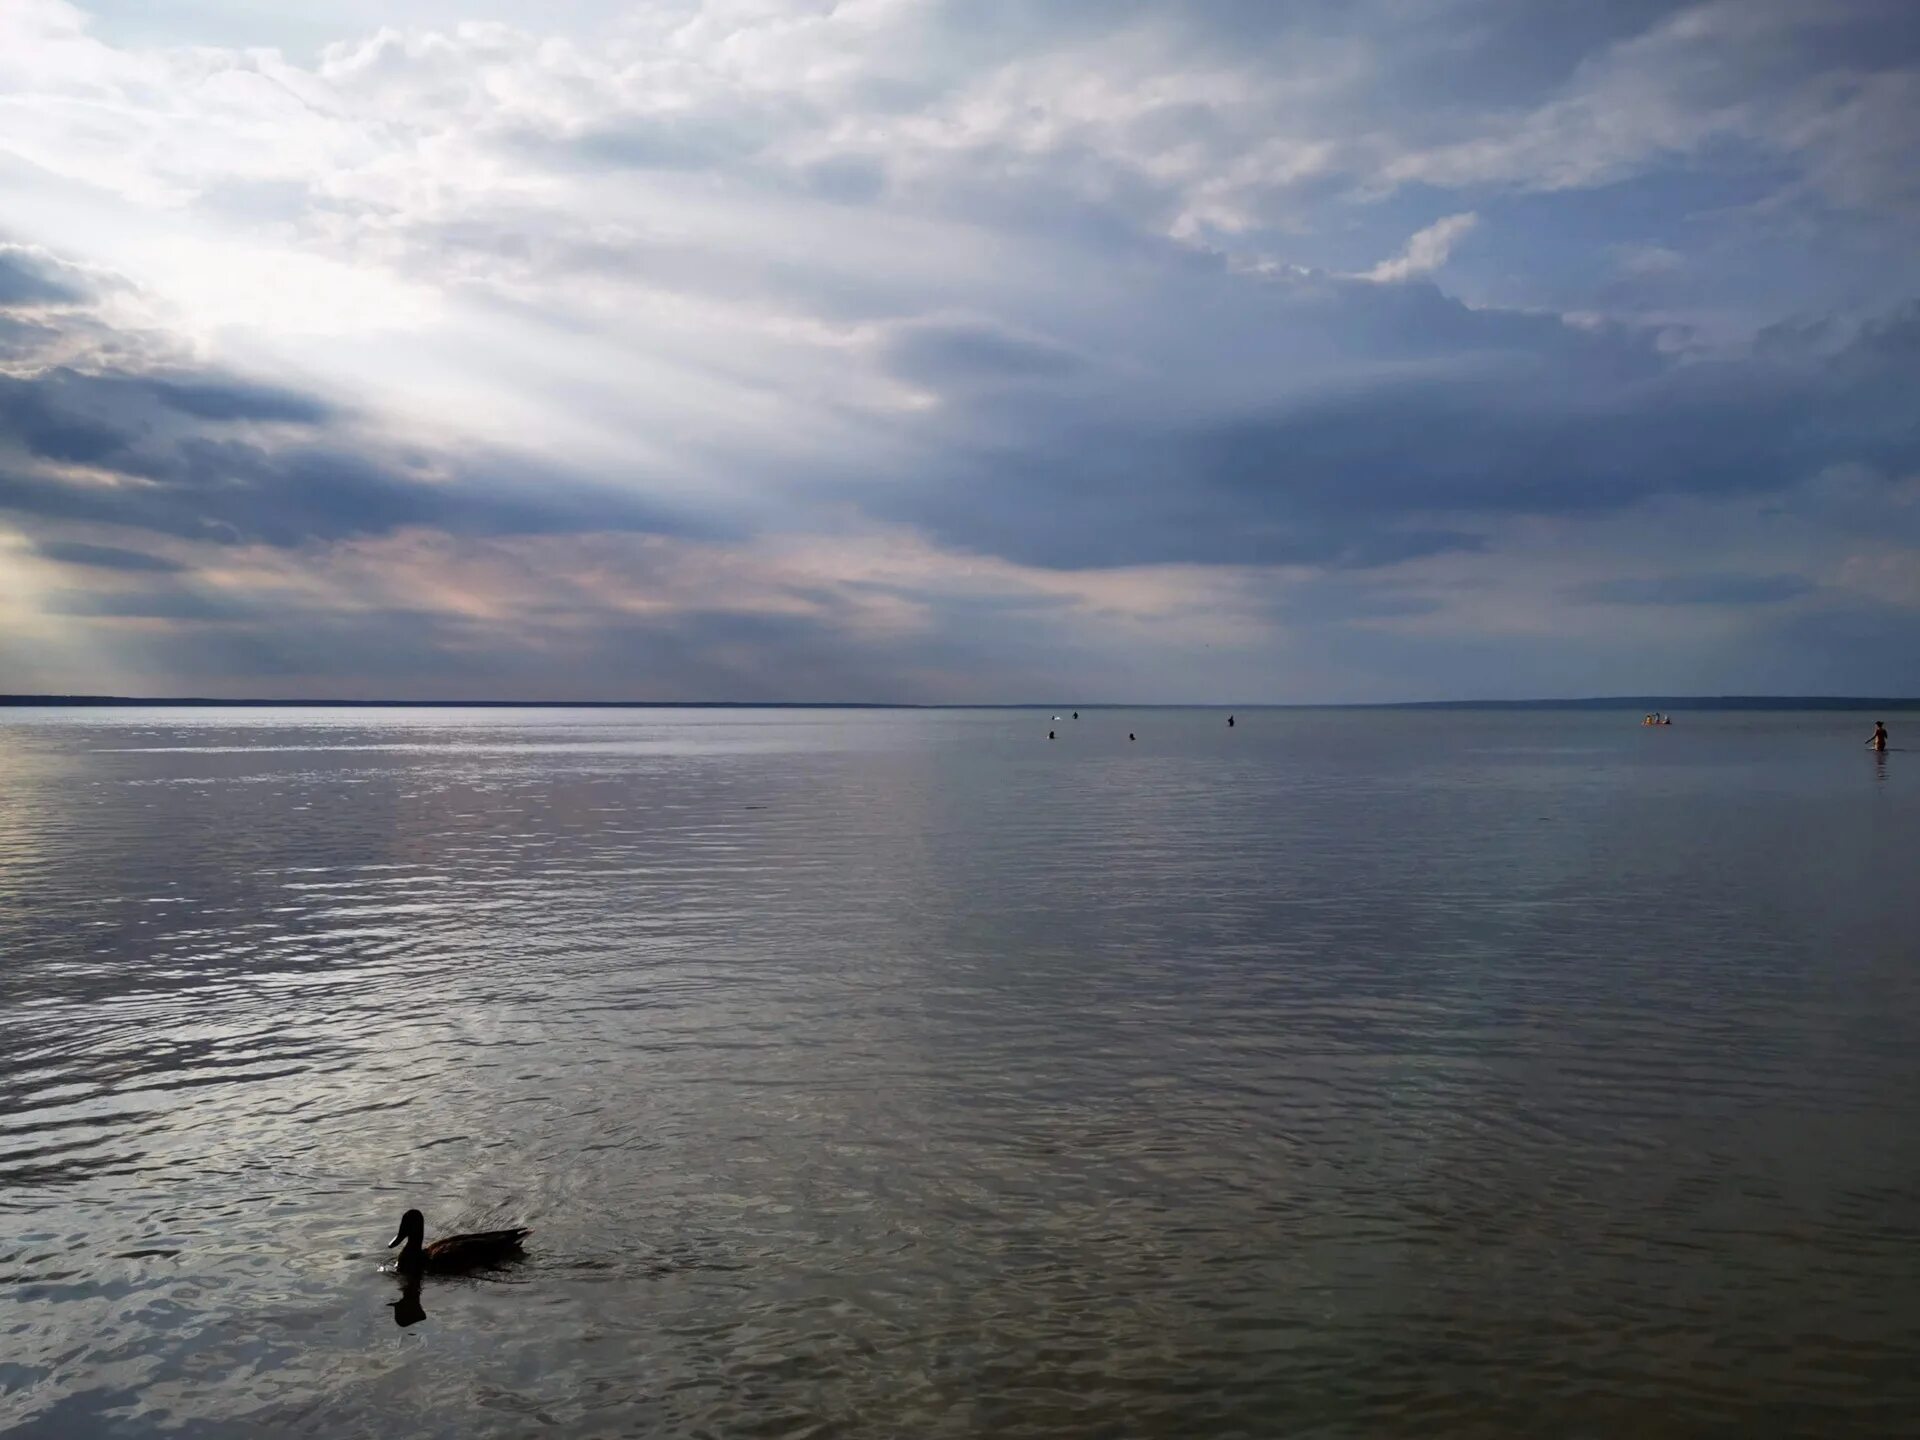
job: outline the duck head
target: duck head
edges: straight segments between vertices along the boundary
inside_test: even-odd
[[[408,1209],[401,1218],[396,1236],[389,1242],[388,1248],[405,1244],[407,1251],[414,1251],[422,1247],[424,1239],[424,1216],[418,1209]]]

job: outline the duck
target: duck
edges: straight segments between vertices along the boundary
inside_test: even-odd
[[[408,1209],[401,1218],[398,1231],[388,1247],[403,1246],[395,1267],[404,1274],[417,1274],[423,1272],[456,1273],[496,1264],[520,1254],[524,1237],[533,1232],[527,1227],[518,1227],[442,1237],[429,1245],[424,1243],[424,1216],[419,1209]]]

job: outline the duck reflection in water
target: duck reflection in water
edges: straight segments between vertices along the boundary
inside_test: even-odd
[[[396,1325],[405,1328],[424,1320],[426,1313],[420,1301],[420,1279],[418,1273],[400,1273],[402,1292],[399,1299],[389,1303],[388,1308],[392,1310]]]

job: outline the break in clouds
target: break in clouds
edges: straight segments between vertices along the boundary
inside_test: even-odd
[[[162,16],[17,0],[0,25],[0,690],[334,696],[986,700],[1046,697],[1318,700],[1673,690],[1910,692],[1920,688],[1920,178],[1920,18],[1898,1],[1613,6],[1132,4],[716,0],[568,8],[491,4],[340,8],[323,24],[183,5]]]

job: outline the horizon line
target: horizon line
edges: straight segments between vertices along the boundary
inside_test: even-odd
[[[1634,694],[1597,696],[1305,702],[1231,701],[1174,702],[1037,700],[1033,701],[931,702],[848,700],[827,701],[511,699],[301,698],[182,696],[141,697],[99,694],[0,694],[0,708],[164,706],[219,708],[650,709],[968,710],[1083,709],[1212,709],[1229,710],[1591,708],[1613,707],[1667,709],[1821,709],[1920,708],[1920,696],[1747,694],[1689,695]]]

